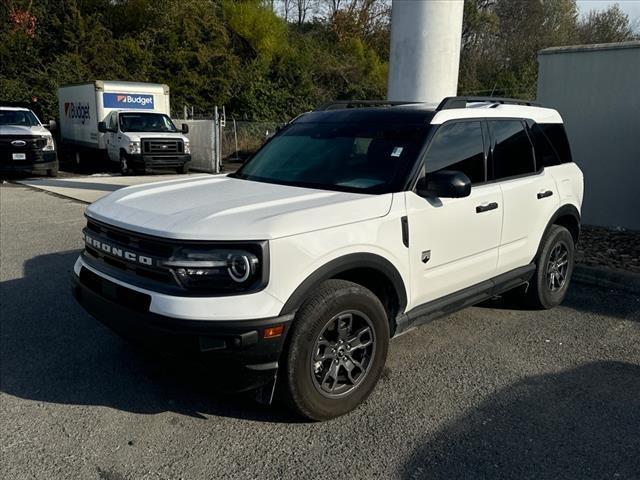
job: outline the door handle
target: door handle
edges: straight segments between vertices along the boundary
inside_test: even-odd
[[[554,193],[550,190],[546,190],[548,191],[540,192],[537,195],[537,199],[541,199],[552,196],[553,194]]]
[[[488,211],[493,210],[498,208],[498,203],[496,202],[492,202],[485,205],[480,205],[476,207],[476,213],[482,213]]]

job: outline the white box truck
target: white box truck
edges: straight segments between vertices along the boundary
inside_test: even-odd
[[[61,146],[65,159],[85,164],[95,163],[106,156],[113,162],[118,162],[122,173],[150,172],[160,169],[171,169],[186,173],[191,159],[187,124],[178,130],[170,118],[169,86],[162,84],[97,80],[90,82],[60,86],[58,93]]]

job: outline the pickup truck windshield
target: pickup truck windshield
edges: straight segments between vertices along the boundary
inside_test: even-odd
[[[120,127],[123,132],[177,132],[177,129],[171,120],[167,115],[155,113],[122,113],[119,115]]]
[[[0,110],[0,125],[9,126],[28,126],[28,127],[41,125],[40,124],[35,115],[31,111],[21,110]]]
[[[428,126],[424,125],[375,125],[348,123],[316,123],[302,122],[290,125],[264,145],[233,177],[250,180],[313,188],[364,193],[387,193],[398,190],[412,167],[425,140]]]

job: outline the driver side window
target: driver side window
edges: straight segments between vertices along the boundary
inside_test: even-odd
[[[472,184],[482,183],[486,181],[486,173],[483,136],[481,121],[464,121],[445,124],[440,127],[433,138],[426,157],[425,166],[427,174],[441,170],[459,171],[468,176]]]

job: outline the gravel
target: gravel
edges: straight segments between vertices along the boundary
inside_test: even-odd
[[[610,229],[590,226],[583,226],[577,248],[576,259],[577,263],[593,266],[600,266],[640,273],[640,231]]]
[[[574,284],[564,305],[549,312],[512,309],[498,301],[468,309],[405,334],[392,342],[384,375],[368,402],[351,414],[326,423],[304,423],[280,407],[264,408],[241,396],[223,396],[214,390],[215,371],[203,376],[187,371],[179,361],[169,362],[137,351],[85,314],[70,295],[68,278],[81,244],[83,205],[11,184],[0,186],[0,369],[1,479],[57,478],[114,480],[137,479],[282,478],[364,478],[443,479],[470,478],[590,478],[637,479],[640,468],[640,298]]]

